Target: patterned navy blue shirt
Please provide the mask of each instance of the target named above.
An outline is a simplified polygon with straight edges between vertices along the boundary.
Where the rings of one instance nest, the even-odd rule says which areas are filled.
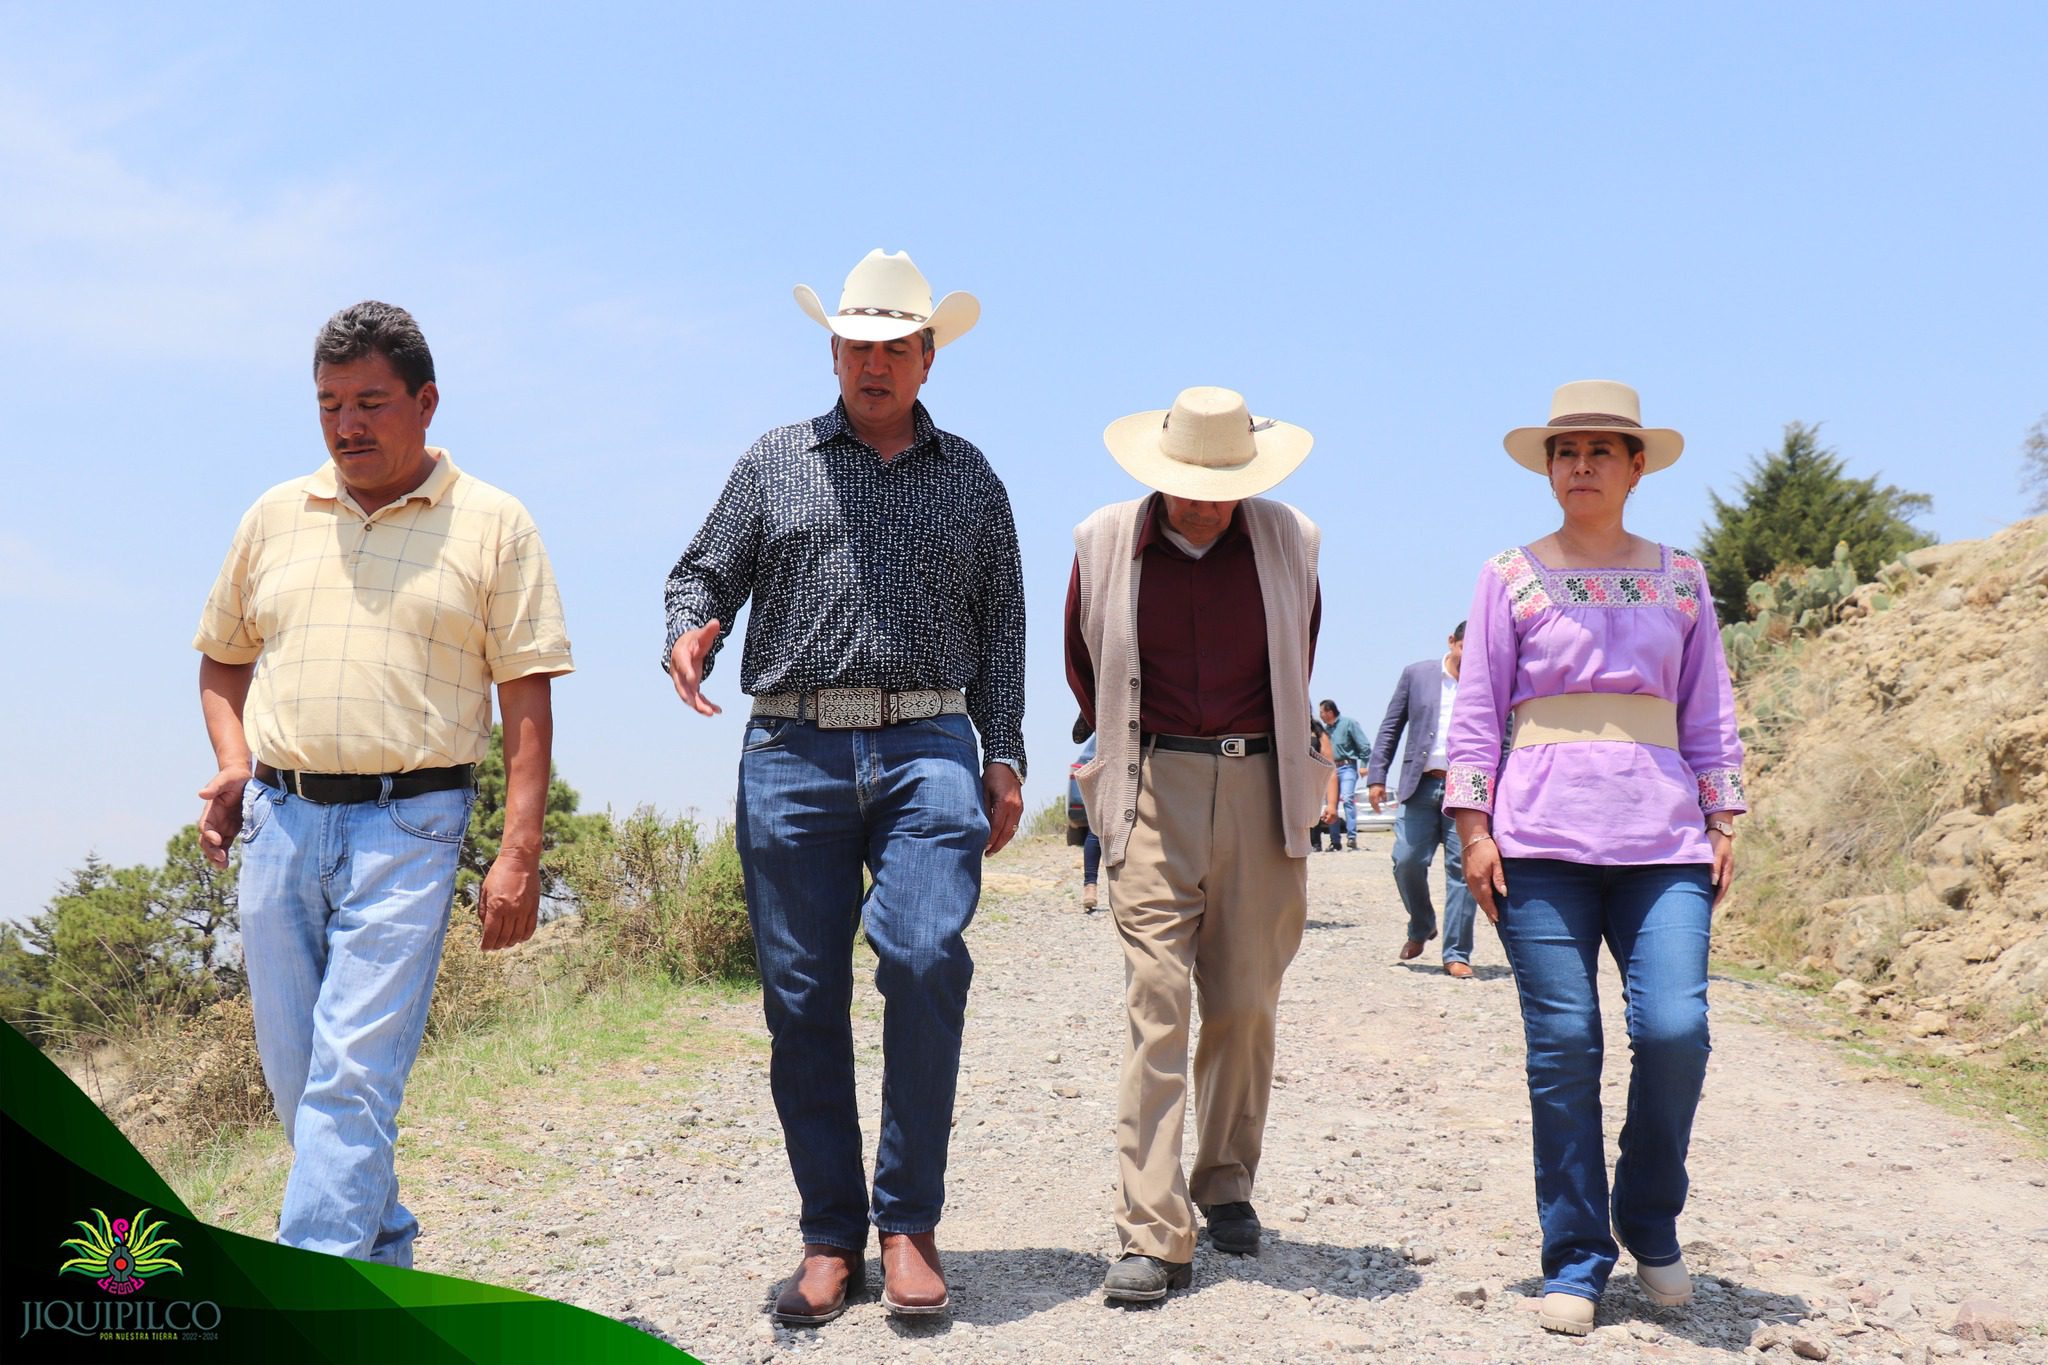
[[[988,761],[1007,760],[1023,770],[1025,615],[1017,537],[1007,490],[974,444],[937,428],[921,402],[914,406],[914,444],[887,462],[855,434],[840,403],[829,414],[769,431],[737,462],[715,506],[666,581],[666,670],[678,636],[715,618],[729,627],[742,602],[754,598],[741,666],[741,690],[751,695],[830,687],[963,688]]]

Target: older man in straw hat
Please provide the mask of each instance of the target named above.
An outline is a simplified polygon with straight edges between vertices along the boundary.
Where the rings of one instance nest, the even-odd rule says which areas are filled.
[[[1307,843],[1332,775],[1329,762],[1311,751],[1308,681],[1320,611],[1317,527],[1293,507],[1252,496],[1279,484],[1307,455],[1313,439],[1303,428],[1251,417],[1240,394],[1221,388],[1188,388],[1168,411],[1145,411],[1111,424],[1104,437],[1118,463],[1156,494],[1097,510],[1079,528],[1065,624],[1069,683],[1100,738],[1096,757],[1076,772],[1102,852],[1127,971],[1128,1043],[1119,1097],[1120,1235],[1124,1255],[1104,1279],[1111,1299],[1150,1302],[1190,1283],[1199,1203],[1217,1250],[1255,1255],[1262,1230],[1250,1199],[1260,1157],[1272,1076],[1278,990],[1305,928]],[[1198,1148],[1191,1181],[1181,1165],[1192,993],[1199,991],[1203,1027],[1194,1062]]]
[[[768,432],[739,460],[714,508],[667,580],[665,664],[680,700],[705,716],[719,713],[703,692],[724,625],[751,595],[753,606],[739,686],[753,698],[741,756],[736,831],[773,1045],[770,1081],[801,1203],[802,1263],[775,1300],[775,1317],[792,1325],[829,1322],[863,1284],[869,1221],[880,1231],[885,1304],[897,1315],[941,1314],[950,1303],[932,1232],[939,1221],[971,960],[962,936],[978,902],[982,859],[1010,841],[1022,810],[1025,615],[1016,534],[1006,490],[976,446],[937,427],[918,398],[938,349],[967,331],[979,316],[974,297],[954,292],[933,307],[929,285],[906,254],[874,251],[849,274],[837,311],[828,314],[808,286],[795,290],[801,308],[829,331],[840,399],[827,414]],[[877,958],[876,983],[885,1000],[880,1138],[870,1198],[863,1162],[850,1021],[852,940],[861,925]]]

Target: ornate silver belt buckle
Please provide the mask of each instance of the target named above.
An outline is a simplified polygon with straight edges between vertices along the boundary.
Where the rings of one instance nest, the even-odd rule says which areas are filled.
[[[879,688],[842,688],[838,689],[819,689],[816,693],[816,726],[820,729],[876,729],[885,725],[886,692]]]
[[[1220,740],[1220,752],[1223,756],[1236,757],[1245,757],[1247,752],[1247,741],[1241,737],[1231,737]]]

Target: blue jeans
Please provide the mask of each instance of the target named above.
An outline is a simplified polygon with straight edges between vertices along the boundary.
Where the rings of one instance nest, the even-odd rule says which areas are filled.
[[[1100,839],[1092,829],[1086,835],[1083,846],[1084,868],[1084,884],[1093,885],[1097,883],[1102,854]]]
[[[1397,814],[1392,859],[1396,886],[1408,915],[1407,939],[1422,943],[1436,935],[1438,927],[1428,883],[1428,868],[1439,843],[1444,853],[1445,894],[1443,962],[1470,962],[1473,945],[1476,904],[1465,883],[1462,870],[1462,847],[1453,818],[1442,810],[1445,778],[1425,776]]]
[[[772,1044],[770,1082],[800,1200],[802,1240],[856,1250],[866,1247],[869,1220],[883,1233],[929,1232],[940,1220],[961,1039],[972,964],[963,936],[978,901],[984,848],[989,837],[974,730],[965,716],[945,715],[874,730],[820,730],[811,722],[755,717],[747,727],[740,769],[736,829]],[[884,999],[881,1127],[871,1202],[863,1162],[850,1015],[854,933],[861,925],[877,958],[875,982]],[[874,879],[864,898],[863,869]]]
[[[445,935],[474,792],[459,790],[341,805],[311,803],[251,779],[245,789],[239,886],[242,944],[263,1071],[295,1156],[282,1201],[277,1240],[287,1246],[409,1267],[418,1222],[398,1200],[393,1148],[405,1083],[419,1050]]]
[[[1632,1057],[1626,1112],[1610,1201],[1613,1231],[1641,1265],[1669,1265],[1681,1258],[1676,1222],[1689,1188],[1685,1162],[1709,1052],[1706,961],[1711,917],[1710,868],[1704,864],[1596,866],[1546,859],[1503,860],[1508,890],[1497,926],[1516,980],[1526,1039],[1545,1291],[1598,1299],[1618,1257],[1615,1237],[1610,1235],[1610,1207],[1600,1104],[1603,1037],[1596,985],[1599,948],[1604,940],[1622,974]]]
[[[1338,810],[1332,814],[1341,822],[1341,832],[1347,835],[1350,846],[1355,849],[1358,830],[1355,794],[1359,776],[1357,762],[1349,760],[1339,760],[1336,765],[1339,787]],[[1331,835],[1334,849],[1339,831],[1333,826]]]

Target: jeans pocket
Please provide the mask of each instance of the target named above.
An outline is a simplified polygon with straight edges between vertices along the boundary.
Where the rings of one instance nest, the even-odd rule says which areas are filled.
[[[390,801],[385,808],[393,824],[405,834],[441,843],[460,843],[467,831],[473,800],[470,791],[458,789],[444,792],[432,792]]]
[[[268,821],[274,795],[264,782],[251,778],[246,782],[242,798],[242,817],[240,838],[245,844],[252,841]]]
[[[914,730],[919,733],[941,737],[959,746],[970,760],[978,757],[979,749],[970,721],[964,716],[950,714],[937,717],[930,717],[903,723],[903,728]]]
[[[777,747],[784,739],[790,726],[797,723],[785,717],[757,717],[750,718],[743,739],[742,753],[760,752]]]

